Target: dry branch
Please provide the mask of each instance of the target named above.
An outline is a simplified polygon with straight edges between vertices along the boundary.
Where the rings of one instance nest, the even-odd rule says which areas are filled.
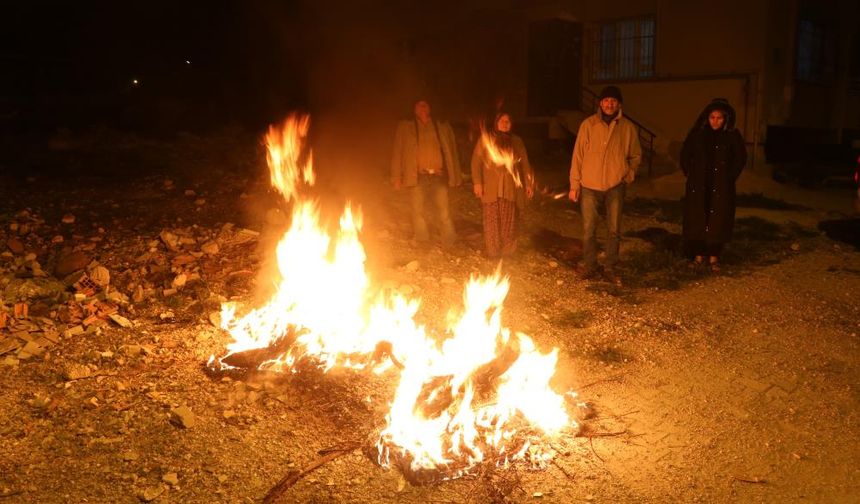
[[[767,480],[756,477],[749,478],[745,477],[734,476],[733,479],[736,481],[753,484],[763,484],[767,483]]]
[[[276,485],[272,487],[263,499],[263,504],[274,504],[293,486],[302,478],[325,464],[350,453],[359,448],[361,445],[356,444],[339,448],[333,448],[321,450],[321,453],[327,453],[300,471],[293,470],[288,472]]]

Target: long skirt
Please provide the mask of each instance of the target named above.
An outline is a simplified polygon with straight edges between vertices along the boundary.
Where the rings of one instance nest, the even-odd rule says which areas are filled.
[[[516,251],[517,243],[517,207],[514,201],[499,198],[495,202],[483,204],[483,222],[485,242],[487,256],[491,258],[497,258],[503,255],[510,255]]]

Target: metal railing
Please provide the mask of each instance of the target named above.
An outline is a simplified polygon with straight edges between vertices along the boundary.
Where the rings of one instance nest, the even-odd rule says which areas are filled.
[[[654,141],[656,134],[626,113],[625,112],[624,117],[632,122],[636,126],[639,135],[640,143],[642,147],[644,164],[646,164],[647,174],[650,178],[652,169],[654,153]],[[598,108],[598,95],[586,87],[582,87],[580,109],[585,112],[597,112]]]

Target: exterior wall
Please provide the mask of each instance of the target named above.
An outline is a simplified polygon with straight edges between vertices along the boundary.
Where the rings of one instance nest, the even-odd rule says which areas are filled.
[[[628,82],[618,84],[624,98],[623,111],[657,134],[655,148],[659,153],[667,155],[672,161],[677,161],[682,143],[689,129],[704,107],[715,97],[727,98],[737,112],[736,125],[746,137],[748,142],[752,142],[751,125],[754,115],[754,109],[749,104],[748,90],[754,81],[741,76],[721,79],[683,80],[657,80],[638,83]],[[598,94],[602,84],[587,86]]]
[[[712,98],[723,97],[731,102],[738,114],[737,124],[749,143],[756,142],[758,131],[755,127],[758,78],[761,74],[765,48],[765,31],[761,28],[767,24],[767,2],[763,0],[727,0],[716,3],[692,2],[681,0],[626,0],[610,3],[590,3],[585,9],[585,17],[592,28],[602,21],[652,15],[656,20],[655,76],[649,79],[610,82],[621,88],[625,98],[625,112],[656,133],[656,150],[675,161],[686,133],[702,109]],[[596,92],[608,82],[589,79],[586,86]],[[585,57],[586,75],[590,75],[591,53]],[[592,47],[586,43],[586,51],[591,51]]]

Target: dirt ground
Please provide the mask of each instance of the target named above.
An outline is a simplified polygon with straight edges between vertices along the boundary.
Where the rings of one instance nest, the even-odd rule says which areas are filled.
[[[229,136],[148,143],[139,140],[105,149],[62,149],[7,164],[15,174],[0,178],[0,281],[5,317],[0,340],[0,502],[226,502],[258,502],[287,472],[309,467],[326,448],[367,442],[381,426],[398,375],[340,371],[323,374],[309,362],[290,375],[259,373],[243,377],[206,374],[208,356],[221,355],[228,337],[209,320],[224,299],[251,303],[270,277],[266,274],[275,241],[284,225],[284,208],[268,187],[258,139]],[[576,280],[572,270],[579,257],[581,218],[572,203],[540,196],[525,213],[519,254],[501,266],[512,282],[503,315],[505,326],[531,335],[542,349],[561,349],[557,389],[573,389],[594,408],[582,426],[549,441],[556,455],[546,470],[480,468],[469,477],[419,486],[410,485],[396,469],[383,469],[358,449],[307,474],[282,496],[281,502],[477,503],[488,502],[859,502],[860,493],[858,333],[860,329],[860,254],[854,246],[829,239],[816,227],[821,220],[851,218],[851,194],[834,189],[816,192],[780,186],[756,174],[743,175],[734,243],[727,248],[721,273],[692,270],[679,255],[681,177],[672,174],[635,182],[627,196],[622,247],[624,287]],[[389,192],[381,174],[346,184],[335,174],[316,191],[327,206],[337,209],[348,196],[363,205],[369,270],[377,282],[416,292],[424,300],[418,318],[439,330],[449,309],[462,303],[462,286],[471,274],[492,272],[497,265],[481,256],[480,210],[467,185],[452,192],[460,243],[451,250],[413,245],[408,239],[406,194]],[[547,190],[564,190],[565,163],[536,161],[539,181]],[[84,269],[96,280],[108,270],[110,281],[85,292],[57,270]]]

